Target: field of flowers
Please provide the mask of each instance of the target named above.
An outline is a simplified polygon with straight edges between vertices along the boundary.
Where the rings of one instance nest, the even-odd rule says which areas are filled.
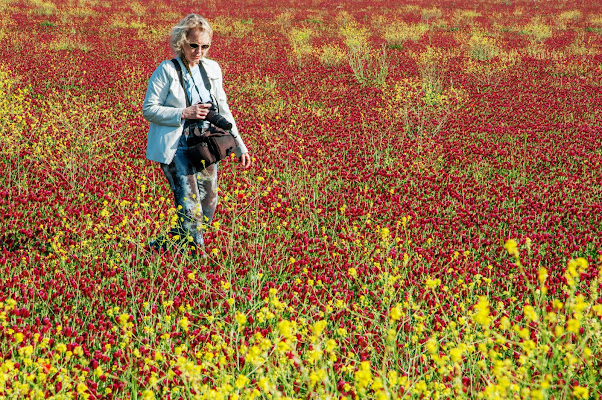
[[[111,399],[432,399],[600,399],[602,395],[602,277],[602,7],[597,1],[493,0],[387,2],[380,0],[210,0],[196,4],[180,0],[0,0],[0,398]],[[146,250],[147,241],[170,229],[174,214],[171,193],[158,167],[144,158],[148,125],[140,113],[149,75],[161,61],[172,57],[166,40],[170,27],[191,11],[207,16],[216,31],[210,56],[221,64],[231,107],[254,158],[253,168],[244,171],[233,159],[222,162],[218,214],[206,234],[208,259],[179,253],[159,255]]]

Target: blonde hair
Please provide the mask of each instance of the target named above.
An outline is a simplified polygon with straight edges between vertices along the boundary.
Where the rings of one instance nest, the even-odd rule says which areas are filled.
[[[199,30],[208,34],[211,39],[213,35],[213,30],[207,20],[198,14],[190,14],[184,18],[175,26],[171,30],[170,46],[177,55],[181,57],[183,56],[183,45],[187,43],[187,35],[194,30]]]

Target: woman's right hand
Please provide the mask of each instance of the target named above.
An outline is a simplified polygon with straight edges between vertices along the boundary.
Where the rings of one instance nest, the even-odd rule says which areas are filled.
[[[200,120],[204,119],[207,115],[212,104],[206,103],[198,103],[184,109],[182,113],[182,119],[200,119]]]

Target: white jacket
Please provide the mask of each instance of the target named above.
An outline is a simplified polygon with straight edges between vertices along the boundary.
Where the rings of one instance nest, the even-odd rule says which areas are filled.
[[[166,164],[170,164],[173,159],[177,149],[179,139],[182,134],[184,122],[181,115],[186,106],[186,97],[179,80],[177,71],[170,59],[161,63],[154,72],[149,80],[146,94],[143,105],[143,117],[150,122],[147,145],[146,157],[150,160]],[[240,136],[227,102],[227,97],[223,89],[221,68],[217,62],[203,58],[202,62],[211,84],[211,93],[217,104],[220,114],[233,124],[232,133],[237,137],[236,141],[238,146],[235,150],[235,155],[239,157],[248,151]],[[182,71],[187,71],[183,66]]]

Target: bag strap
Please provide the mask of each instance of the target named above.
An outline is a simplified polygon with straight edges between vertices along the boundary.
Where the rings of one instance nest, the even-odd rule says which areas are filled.
[[[207,73],[203,65],[202,61],[200,61],[198,65],[205,87],[211,96],[211,84],[208,78]]]
[[[186,105],[188,108],[191,104],[191,102],[188,97],[184,82],[182,69],[180,64],[176,58],[175,58],[171,60],[177,72],[181,86],[184,92],[186,99]]]

